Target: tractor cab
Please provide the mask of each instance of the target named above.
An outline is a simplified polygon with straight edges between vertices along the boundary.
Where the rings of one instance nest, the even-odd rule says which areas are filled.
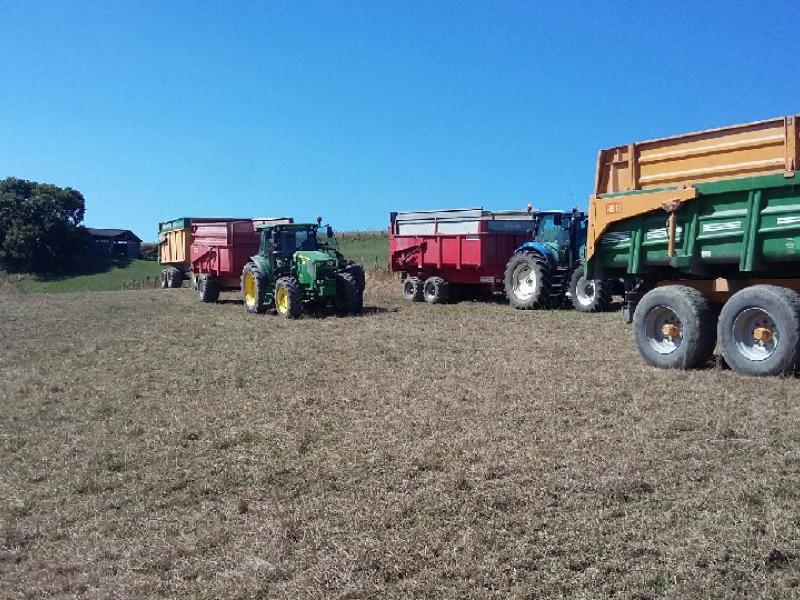
[[[534,224],[532,231],[532,242],[543,244],[553,251],[559,262],[574,262],[579,259],[582,248],[585,244],[587,219],[584,213],[575,210],[569,211],[535,211],[532,216]]]

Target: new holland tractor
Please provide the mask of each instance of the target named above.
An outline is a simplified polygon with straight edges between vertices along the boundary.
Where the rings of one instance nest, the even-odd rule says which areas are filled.
[[[607,310],[616,282],[586,279],[582,262],[585,251],[588,219],[583,212],[574,210],[570,212],[554,211],[535,211],[532,216],[534,223],[531,239],[520,246],[508,262],[505,271],[504,281],[506,297],[515,309],[553,308],[563,306],[569,299],[576,310],[583,312],[594,312]]]
[[[345,259],[339,251],[333,230],[330,226],[321,227],[321,219],[315,224],[295,224],[289,219],[262,219],[254,221],[255,229],[260,232],[260,245],[258,254],[252,256],[242,269],[241,286],[246,311],[253,313],[264,313],[272,309],[280,316],[294,319],[300,317],[306,308],[313,306],[323,307],[333,305],[341,316],[362,313],[365,284],[364,272],[361,266]]]

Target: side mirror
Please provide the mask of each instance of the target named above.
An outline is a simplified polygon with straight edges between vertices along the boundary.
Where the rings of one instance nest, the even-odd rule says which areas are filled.
[[[334,236],[334,232],[333,228],[329,225],[327,225],[326,228],[326,234],[328,238],[333,238]]]

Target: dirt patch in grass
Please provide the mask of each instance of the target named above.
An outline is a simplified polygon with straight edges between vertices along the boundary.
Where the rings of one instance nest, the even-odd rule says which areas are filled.
[[[568,311],[518,312],[498,303],[465,302],[440,306],[403,303],[396,282],[371,280],[365,317],[289,320],[248,314],[234,302],[203,306],[189,289],[9,297],[0,304],[0,598],[39,598],[44,596],[286,598],[601,598],[792,598],[800,594],[800,486],[798,380],[755,380],[714,368],[683,373],[644,367],[618,314],[584,315]]]

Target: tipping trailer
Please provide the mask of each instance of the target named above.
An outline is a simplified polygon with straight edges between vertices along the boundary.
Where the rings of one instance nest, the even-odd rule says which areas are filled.
[[[398,273],[403,283],[403,295],[409,301],[446,302],[450,294],[450,284],[481,286],[494,292],[502,291],[505,266],[509,258],[520,245],[530,239],[533,224],[532,213],[524,211],[488,211],[478,208],[429,211],[397,212],[390,213],[389,242],[389,265],[392,271]]]
[[[726,363],[737,372],[753,375],[781,375],[796,371],[800,362],[800,194],[797,115],[604,149],[598,156],[594,195],[590,199],[586,265],[588,276],[599,278],[623,277],[626,283],[624,313],[633,326],[638,351],[649,364],[666,368],[693,368],[709,359],[718,343]]]
[[[230,220],[207,222],[195,222],[191,224],[192,241],[189,254],[192,280],[202,302],[216,302],[221,291],[234,291],[240,289],[242,269],[251,256],[259,251],[260,233],[255,229],[253,220]],[[283,220],[288,223],[292,222],[291,218]]]
[[[215,223],[246,220],[247,219],[214,218],[182,217],[159,223],[158,242],[158,261],[163,267],[160,278],[162,288],[180,288],[184,280],[191,278],[191,269],[190,250],[192,243],[192,224]]]

